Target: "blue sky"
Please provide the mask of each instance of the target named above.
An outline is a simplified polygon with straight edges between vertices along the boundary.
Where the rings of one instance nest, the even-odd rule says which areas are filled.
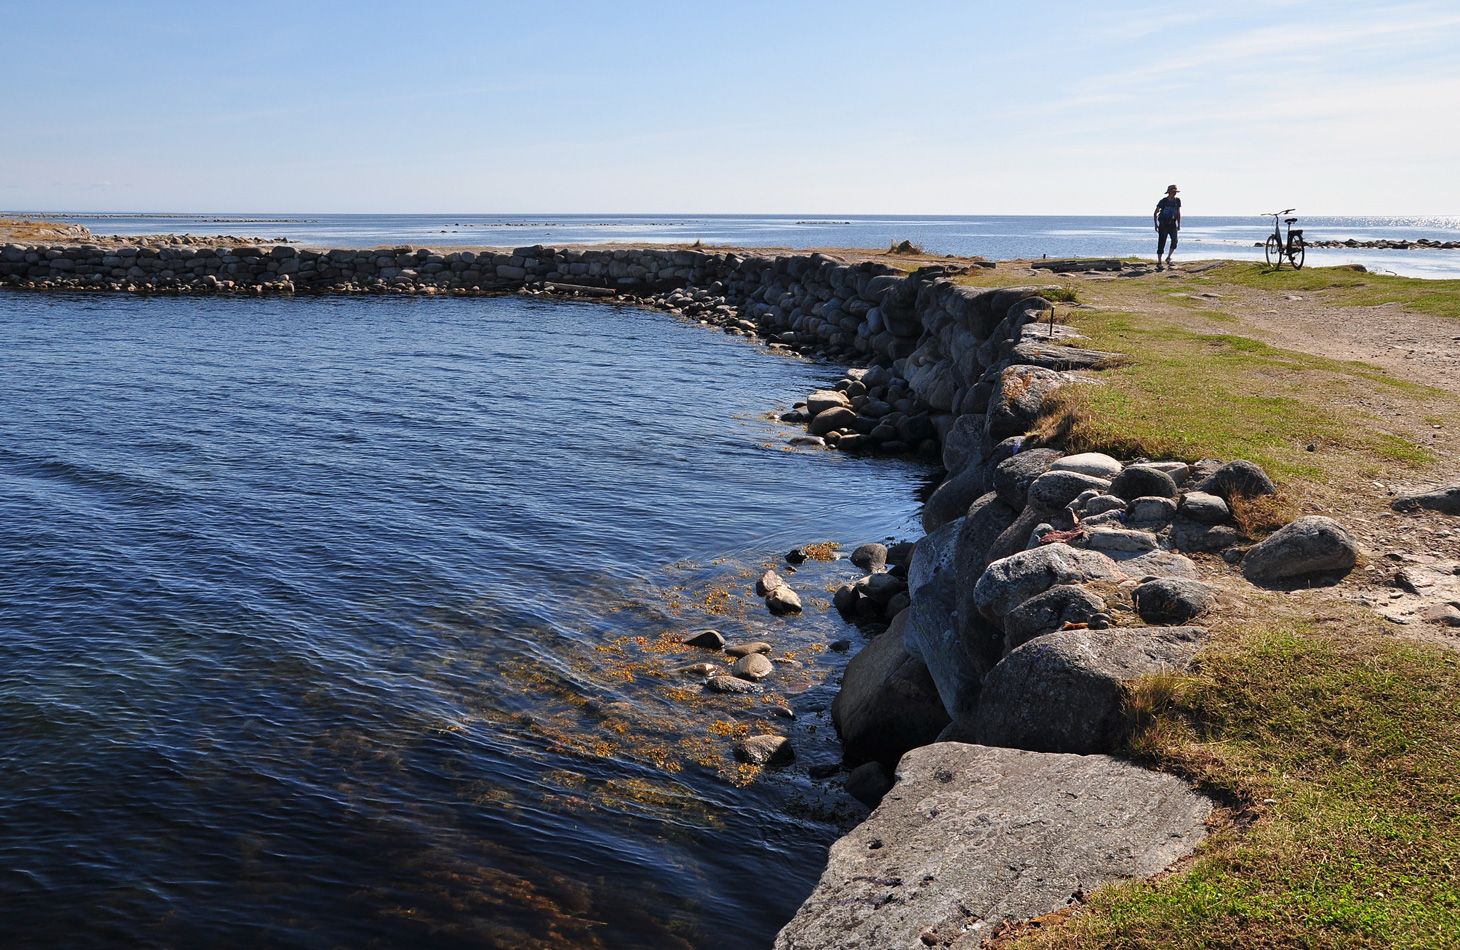
[[[74,1],[63,5],[0,1],[0,209],[248,212],[1140,214],[1174,180],[1193,214],[1244,214],[1295,205],[1305,214],[1460,214],[1460,2],[1329,2],[757,3],[338,3],[156,4]]]

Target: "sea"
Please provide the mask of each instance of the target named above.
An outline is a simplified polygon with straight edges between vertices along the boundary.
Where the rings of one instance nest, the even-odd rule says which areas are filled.
[[[839,373],[655,311],[522,297],[227,299],[0,293],[0,930],[4,947],[736,948],[766,946],[813,888],[830,844],[865,812],[841,790],[842,775],[811,779],[841,759],[828,709],[848,657],[867,637],[830,608],[830,589],[859,575],[844,556],[861,542],[916,538],[926,465],[788,446],[798,430],[773,416]],[[771,644],[779,668],[761,696],[711,696],[684,667],[721,658],[678,641],[704,628]],[[734,740],[765,731],[790,737],[794,767],[761,771],[735,761]],[[772,618],[751,586],[771,566],[788,578],[807,605],[802,617]],[[815,544],[823,556],[794,569],[782,555]]]
[[[930,253],[985,257],[990,260],[1079,257],[1143,257],[1154,260],[1157,245],[1149,216],[765,216],[546,215],[376,215],[224,214],[115,215],[38,213],[42,217],[84,225],[99,234],[132,235],[166,233],[284,238],[313,247],[371,247],[385,245],[514,247],[618,242],[715,245],[796,249],[841,248],[883,249],[906,240]],[[1262,243],[1274,228],[1272,216],[1208,217],[1192,214],[1185,217],[1175,260],[1262,260]],[[1310,241],[1401,239],[1460,240],[1460,216],[1300,217],[1297,226]],[[1310,248],[1306,266],[1360,264],[1378,273],[1427,278],[1460,278],[1460,250],[1388,250],[1353,248]]]

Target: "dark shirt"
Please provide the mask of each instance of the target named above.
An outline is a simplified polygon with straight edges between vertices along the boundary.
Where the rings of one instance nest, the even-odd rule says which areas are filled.
[[[1161,227],[1177,227],[1179,223],[1181,200],[1176,197],[1167,196],[1160,199],[1156,207],[1155,214]]]

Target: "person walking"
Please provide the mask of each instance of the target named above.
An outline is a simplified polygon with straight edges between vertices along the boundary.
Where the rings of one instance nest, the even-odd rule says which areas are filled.
[[[1168,186],[1166,195],[1157,203],[1153,216],[1153,222],[1158,235],[1157,270],[1162,270],[1162,254],[1166,254],[1165,267],[1173,266],[1171,257],[1177,247],[1178,235],[1181,225],[1181,200],[1177,197],[1178,189],[1175,184]],[[1169,251],[1165,250],[1168,237],[1170,242]]]

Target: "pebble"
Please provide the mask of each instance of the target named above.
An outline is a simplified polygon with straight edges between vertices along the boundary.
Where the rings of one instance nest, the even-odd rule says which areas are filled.
[[[759,681],[771,675],[774,671],[774,664],[764,655],[760,653],[752,653],[741,657],[732,665],[732,671],[736,677],[753,681]]]
[[[799,613],[804,609],[799,596],[789,587],[783,585],[770,590],[766,597],[766,604],[772,614],[781,615],[792,613]]]
[[[695,633],[683,641],[684,645],[695,647],[717,650],[724,648],[725,640],[722,634],[712,629],[707,629]]]
[[[766,571],[757,581],[755,585],[755,591],[757,595],[764,597],[773,590],[779,587],[785,586],[785,581],[774,571]]]

